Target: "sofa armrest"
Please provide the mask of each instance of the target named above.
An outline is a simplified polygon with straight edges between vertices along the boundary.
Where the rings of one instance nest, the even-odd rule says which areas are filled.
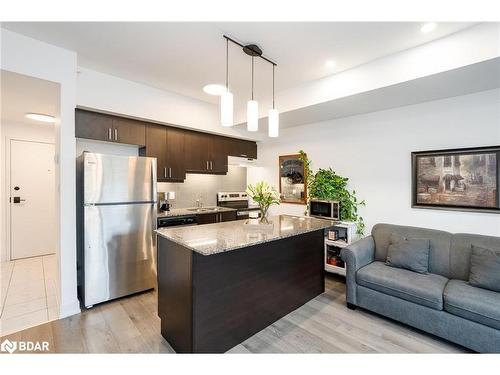
[[[375,253],[375,244],[372,236],[368,236],[341,250],[341,258],[346,264],[346,283],[347,289],[346,294],[347,304],[356,305],[356,272],[361,268],[373,262]]]

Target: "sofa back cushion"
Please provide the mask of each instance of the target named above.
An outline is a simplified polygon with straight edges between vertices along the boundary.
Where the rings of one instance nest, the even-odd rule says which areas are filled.
[[[444,231],[415,227],[394,225],[390,224],[376,224],[372,230],[372,234],[375,244],[375,260],[385,262],[387,259],[387,253],[390,243],[391,235],[396,235],[408,238],[413,238],[428,239],[430,242],[429,265],[429,272],[441,275],[450,279],[450,249],[452,234]]]
[[[488,249],[500,249],[500,237],[486,236],[482,235],[458,233],[453,235],[451,243],[450,256],[450,269],[451,271],[450,278],[467,281],[469,280],[470,266],[471,261],[472,245]]]

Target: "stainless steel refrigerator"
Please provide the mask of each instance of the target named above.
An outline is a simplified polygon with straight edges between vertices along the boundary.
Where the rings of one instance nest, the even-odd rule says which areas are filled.
[[[99,303],[156,287],[156,237],[153,231],[156,227],[156,159],[146,157],[118,156],[84,152],[77,160],[77,223],[79,296],[82,304],[87,308]]]

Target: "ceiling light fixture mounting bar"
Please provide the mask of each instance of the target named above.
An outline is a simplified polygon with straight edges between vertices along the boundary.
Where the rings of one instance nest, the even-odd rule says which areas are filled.
[[[257,45],[253,44],[245,45],[237,41],[226,35],[222,36],[228,41],[230,41],[235,44],[241,47],[246,54],[251,56],[254,57],[259,57],[268,62],[274,66],[278,65],[273,61],[269,59],[262,55],[262,51]]]

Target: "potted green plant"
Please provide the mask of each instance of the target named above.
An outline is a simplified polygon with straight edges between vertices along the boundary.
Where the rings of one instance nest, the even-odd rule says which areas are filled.
[[[279,194],[276,189],[265,182],[261,181],[256,183],[255,185],[248,185],[247,190],[247,194],[259,205],[260,215],[260,220],[263,224],[268,222],[267,217],[268,211],[270,206],[274,204],[280,205]]]
[[[348,190],[348,178],[338,175],[332,168],[324,169],[320,168],[316,173],[312,173],[311,162],[307,157],[303,150],[299,151],[300,157],[304,163],[306,171],[308,187],[308,198],[314,198],[339,201],[340,205],[340,220],[357,222],[357,234],[364,234],[365,225],[362,217],[358,213],[358,206],[365,206],[365,200],[358,201],[355,190],[351,191]]]

